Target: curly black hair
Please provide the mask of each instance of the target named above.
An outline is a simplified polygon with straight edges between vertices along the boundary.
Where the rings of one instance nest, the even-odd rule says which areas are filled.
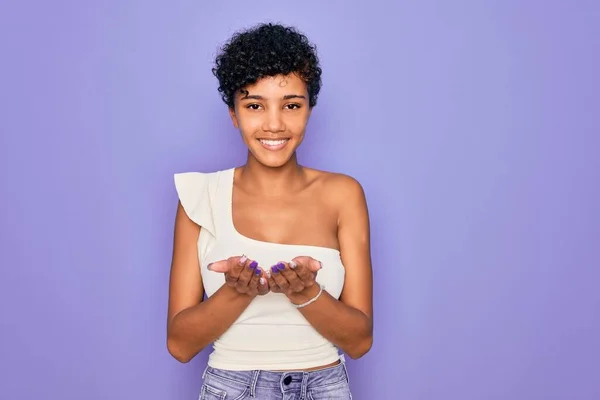
[[[309,96],[309,107],[315,107],[321,86],[321,70],[316,50],[316,46],[310,43],[306,36],[293,27],[284,26],[279,24],[265,23],[246,30],[235,33],[230,40],[222,47],[215,60],[215,65],[212,71],[219,81],[219,91],[223,100],[230,108],[234,108],[234,96],[237,91],[243,91],[246,86],[254,83],[264,77],[290,74],[295,73],[306,83]]]

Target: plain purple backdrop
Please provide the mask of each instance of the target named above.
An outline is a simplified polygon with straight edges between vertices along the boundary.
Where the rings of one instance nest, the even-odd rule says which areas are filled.
[[[245,151],[219,97],[210,68],[217,47],[236,30],[265,20],[297,25],[318,45],[324,70],[324,86],[299,155],[304,164],[352,175],[363,183],[371,209],[376,339],[372,351],[359,361],[348,361],[355,399],[460,400],[590,400],[600,398],[598,361],[600,354],[600,272],[600,78],[600,6],[594,1],[387,1],[219,2],[146,0],[82,2],[64,0],[4,2],[0,6],[0,224],[0,399],[32,399],[196,399],[207,351],[185,366],[169,356],[164,342],[173,221],[177,200],[171,175],[183,171],[213,171],[244,163]]]

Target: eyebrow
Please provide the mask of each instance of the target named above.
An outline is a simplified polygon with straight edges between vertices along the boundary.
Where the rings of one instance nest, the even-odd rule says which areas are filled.
[[[264,97],[260,95],[252,95],[249,94],[245,95],[241,98],[242,100],[251,99],[260,100],[264,100]],[[293,94],[290,94],[283,96],[283,100],[287,100],[297,98],[305,99],[307,98],[303,95]]]

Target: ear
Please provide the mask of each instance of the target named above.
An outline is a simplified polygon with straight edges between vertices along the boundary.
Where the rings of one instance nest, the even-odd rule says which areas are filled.
[[[239,130],[239,126],[237,117],[235,113],[235,107],[230,107],[229,110],[230,117],[232,121],[235,128]]]

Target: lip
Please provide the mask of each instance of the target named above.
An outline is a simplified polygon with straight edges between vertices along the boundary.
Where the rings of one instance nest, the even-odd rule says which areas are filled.
[[[264,148],[270,151],[278,151],[282,149],[288,144],[290,140],[289,138],[272,139],[260,138],[262,139],[257,139],[263,148]],[[274,145],[269,145],[263,142],[262,140],[274,140],[278,141],[280,140],[284,140],[284,142],[280,144]]]

